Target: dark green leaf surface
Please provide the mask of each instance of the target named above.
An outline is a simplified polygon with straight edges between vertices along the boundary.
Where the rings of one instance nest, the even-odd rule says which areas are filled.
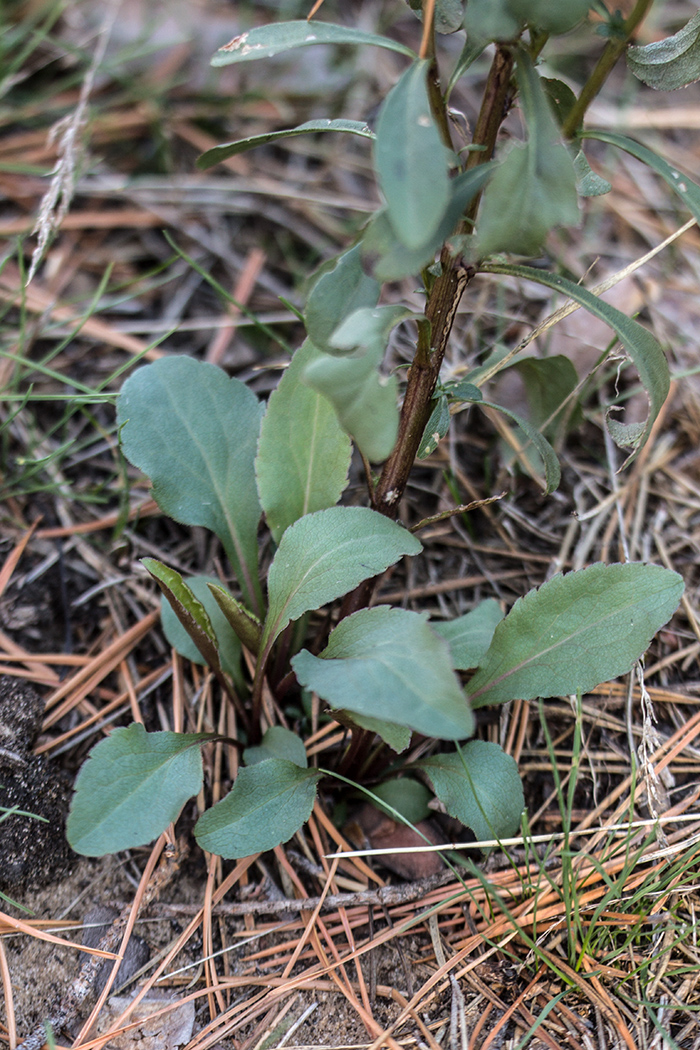
[[[374,135],[366,123],[342,119],[315,119],[291,129],[283,129],[220,145],[208,150],[197,158],[196,165],[200,170],[205,170],[233,156],[265,144],[301,135],[321,133],[329,131],[354,134],[366,138],[373,139]]]
[[[593,4],[591,0],[507,0],[509,8],[514,15],[540,30],[553,35],[565,33],[574,28],[587,15],[588,11]]]
[[[271,566],[268,577],[269,609],[264,632],[263,647],[268,646],[291,621],[342,596],[363,581],[384,571],[404,555],[416,555],[422,548],[420,542],[404,528],[375,511],[360,507],[333,507],[301,518],[285,532]]]
[[[240,641],[252,654],[257,655],[259,650],[262,633],[262,622],[240,602],[232,596],[228,590],[216,582],[208,584],[210,593],[232,629]]]
[[[588,691],[602,682],[627,673],[646,649],[657,630],[668,621],[677,607],[683,592],[683,582],[680,576],[662,567],[635,563],[608,565],[598,563],[580,571],[557,576],[517,601],[508,615],[497,627],[490,647],[466,690],[474,708],[519,698],[526,700]]]
[[[448,642],[453,666],[459,670],[466,670],[476,667],[490,646],[497,624],[504,618],[499,602],[494,599],[486,599],[470,612],[460,617],[447,621],[431,621],[430,626]]]
[[[302,380],[307,367],[324,356],[308,339],[294,355],[277,388],[270,396],[261,429],[256,466],[259,497],[273,538],[278,544],[287,527],[304,515],[335,505],[347,485],[351,453],[351,441],[341,426],[332,402]]]
[[[195,836],[200,848],[228,859],[237,859],[270,850],[287,841],[300,828],[310,815],[315,801],[317,781],[323,776],[317,769],[301,769],[296,763],[278,758],[269,758],[250,766],[241,768],[231,791],[225,798],[203,814],[195,826]]]
[[[424,784],[410,777],[402,777],[385,781],[374,788],[372,793],[394,810],[398,811],[404,818],[414,825],[430,816],[431,812],[428,804],[433,796]],[[393,816],[390,810],[385,811]]]
[[[697,12],[684,27],[671,37],[642,46],[635,46],[628,48],[626,53],[627,63],[633,74],[644,83],[658,90],[675,90],[689,85],[700,79],[700,12]]]
[[[578,375],[574,366],[568,357],[561,355],[554,355],[544,358],[525,358],[512,366],[522,377],[525,387],[528,405],[529,421],[538,428],[543,428],[543,432],[551,439],[553,439],[563,418],[569,415],[575,405],[570,404],[569,399],[578,385]]]
[[[342,724],[352,724],[377,735],[393,750],[398,754],[402,753],[409,747],[413,732],[408,728],[398,724],[364,715],[360,715],[355,712],[342,712],[346,720],[340,717],[340,711],[334,711],[335,715]]]
[[[449,739],[465,739],[473,733],[474,719],[452,667],[448,644],[427,625],[427,616],[385,606],[360,611],[344,619],[330,635],[328,646],[318,658],[304,649],[293,658],[292,665],[300,683],[316,692],[334,707],[406,726],[425,735]]]
[[[220,671],[221,667],[216,635],[207,611],[203,604],[194,594],[177,571],[152,558],[142,559],[142,564],[158,583],[174,614],[204,660],[213,670]]]
[[[450,196],[448,173],[444,147],[432,116],[427,92],[426,79],[429,61],[416,61],[402,76],[383,103],[378,119],[374,147],[375,167],[380,187],[387,203],[387,213],[395,235],[408,248],[417,249],[435,234],[448,207]]]
[[[478,842],[509,837],[517,832],[524,807],[523,790],[515,761],[495,743],[474,740],[462,745],[460,753],[438,754],[417,763],[427,774],[437,795],[449,814],[473,831]]]
[[[221,540],[247,600],[255,612],[260,610],[262,602],[257,573],[257,528],[261,513],[255,481],[254,461],[263,407],[252,392],[238,379],[229,379],[221,369],[186,356],[165,357],[136,371],[126,380],[118,401],[118,422],[123,450],[128,459],[153,480],[153,496],[165,513],[185,525],[200,525],[212,530]]]
[[[207,734],[179,734],[171,732],[147,733],[141,724],[135,723],[127,728],[117,728],[93,749],[78,776],[67,825],[67,837],[73,849],[82,855],[99,856],[147,844],[163,832],[178,816],[185,802],[200,791],[203,776],[201,753],[197,744],[207,738]]]
[[[223,66],[235,63],[266,58],[294,49],[319,44],[343,44],[376,46],[395,51],[413,58],[415,54],[411,49],[387,37],[365,32],[353,27],[315,21],[299,20],[256,27],[239,35],[218,50],[210,61],[213,66]]]
[[[514,40],[521,31],[523,24],[523,19],[512,12],[509,0],[469,0],[466,9],[464,23],[468,39],[474,45],[491,41],[503,41]]]
[[[441,393],[434,401],[434,406],[432,410],[417,452],[417,459],[421,460],[428,457],[437,447],[439,443],[449,430],[450,418],[449,403],[446,395]]]
[[[614,330],[637,371],[648,398],[650,407],[649,415],[632,454],[626,461],[625,466],[633,460],[646,441],[656,418],[668,394],[670,383],[669,369],[663,351],[654,336],[647,329],[580,285],[560,276],[529,267],[491,263],[483,267],[484,271],[503,273],[532,280],[559,291],[578,303],[607,324]]]
[[[234,679],[240,679],[241,653],[241,645],[238,637],[220,608],[209,587],[210,583],[219,587],[219,582],[215,577],[203,576],[192,576],[184,581],[194,596],[202,605],[208,617],[214,633],[216,645],[222,669]],[[163,631],[168,642],[181,655],[195,663],[201,664],[207,662],[178,618],[168,600],[164,598],[161,607],[161,620]]]
[[[329,342],[333,334],[345,318],[361,307],[375,307],[379,299],[380,287],[377,281],[365,274],[361,264],[361,243],[339,256],[333,267],[322,274],[314,284],[309,295],[305,312],[305,324],[310,339],[318,348],[326,352],[332,352]]]
[[[444,34],[451,34],[461,29],[464,16],[464,0],[436,0],[434,12],[434,25],[436,32]],[[409,5],[422,21],[422,0],[408,0]]]
[[[292,762],[301,768],[307,768],[308,764],[305,746],[302,739],[296,734],[281,726],[272,726],[264,733],[261,745],[247,748],[243,752],[244,761],[248,766],[256,764],[269,758],[283,759]]]

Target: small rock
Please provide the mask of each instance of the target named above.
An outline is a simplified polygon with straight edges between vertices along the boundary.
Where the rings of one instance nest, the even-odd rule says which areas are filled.
[[[150,1017],[168,1005],[169,999],[165,991],[161,996],[156,989],[140,1002],[129,1018],[129,1023],[140,1021],[140,1025],[110,1039],[104,1050],[172,1050],[189,1042],[193,1032],[195,1016],[195,1005],[193,1001],[173,1006],[171,1010],[156,1017]],[[134,996],[115,996],[110,998],[101,1012],[97,1022],[97,1034],[103,1034],[128,1006]]]

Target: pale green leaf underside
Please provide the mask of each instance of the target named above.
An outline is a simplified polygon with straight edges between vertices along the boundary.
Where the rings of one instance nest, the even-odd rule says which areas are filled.
[[[677,607],[683,592],[683,582],[680,576],[662,567],[635,563],[608,565],[599,563],[583,570],[557,576],[517,601],[508,615],[496,628],[492,642],[476,673],[466,688],[473,707],[505,702],[517,698],[526,700],[588,691],[603,682],[628,672],[648,646],[656,631],[668,621]]]
[[[689,85],[700,79],[700,12],[697,12],[684,27],[671,37],[642,46],[628,48],[626,54],[627,64],[635,76],[644,83],[658,90],[675,90]]]
[[[261,597],[257,574],[257,528],[261,512],[255,483],[254,460],[263,408],[255,396],[240,380],[230,378],[218,367],[178,355],[162,359],[137,370],[126,380],[118,401],[118,420],[123,450],[128,459],[152,480],[154,497],[165,514],[186,525],[200,525],[212,530],[221,540],[249,604],[256,611],[260,611]]]
[[[467,742],[460,749],[462,753],[439,754],[417,763],[428,775],[438,798],[444,803],[448,813],[474,832],[478,841],[506,838],[517,832],[524,807],[523,790],[515,761],[495,743],[476,740]]]
[[[402,725],[426,735],[449,739],[465,739],[474,732],[474,720],[452,666],[448,644],[426,623],[427,616],[384,606],[359,611],[343,620],[330,635],[328,646],[318,658],[303,649],[291,662],[300,684],[313,690],[334,707]]]
[[[332,268],[327,270],[318,277],[309,294],[305,311],[305,325],[311,341],[321,350],[330,352],[329,340],[345,318],[361,307],[375,307],[378,301],[381,288],[378,282],[364,272],[361,263],[361,243],[340,255]]]
[[[236,37],[217,51],[210,62],[214,67],[271,57],[289,50],[319,44],[346,44],[378,46],[415,58],[415,53],[409,48],[387,37],[365,32],[352,27],[314,21],[299,20],[256,27]]]
[[[453,666],[459,670],[466,670],[476,667],[491,643],[496,626],[502,621],[503,615],[499,602],[494,599],[485,599],[472,612],[448,621],[431,621],[430,626],[448,642]]]
[[[333,507],[301,518],[284,533],[268,574],[269,607],[262,644],[264,651],[289,622],[342,596],[363,581],[384,571],[404,555],[416,555],[422,548],[420,542],[404,528],[375,511],[360,507]]]
[[[282,129],[219,145],[205,152],[197,158],[196,165],[200,170],[204,170],[231,157],[262,145],[301,135],[329,132],[348,133],[373,140],[374,135],[368,125],[363,122],[341,119],[324,119],[312,120],[290,129]]]
[[[262,424],[256,464],[258,491],[267,522],[275,542],[279,543],[284,532],[293,522],[307,514],[335,505],[347,484],[351,453],[351,441],[341,426],[332,404],[321,394],[301,380],[308,365],[322,356],[320,352],[308,339],[294,355],[277,388],[270,397]]]
[[[315,800],[317,783],[322,775],[318,770],[301,768],[295,763],[281,758],[270,758],[240,769],[231,792],[221,801],[204,813],[195,826],[195,836],[201,848],[228,859],[237,859],[272,849],[289,839],[310,816]]]
[[[147,733],[141,724],[135,723],[127,728],[117,728],[93,749],[78,776],[67,825],[67,838],[76,852],[89,856],[99,856],[147,844],[163,832],[178,816],[185,802],[200,790],[203,773],[199,742],[206,738],[206,734]]]

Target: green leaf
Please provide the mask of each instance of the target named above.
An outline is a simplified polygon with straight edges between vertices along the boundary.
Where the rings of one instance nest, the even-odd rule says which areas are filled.
[[[315,21],[299,20],[256,27],[237,36],[215,53],[211,61],[212,65],[218,67],[240,62],[272,57],[290,50],[316,44],[344,44],[378,46],[415,58],[415,51],[387,37],[365,32],[356,28]]]
[[[300,683],[316,692],[334,707],[404,725],[423,734],[448,739],[464,739],[474,732],[474,719],[452,667],[449,646],[427,623],[427,616],[386,606],[379,606],[371,609],[364,609],[342,620],[332,632],[327,646],[319,658],[304,649],[293,658],[292,666]]]
[[[462,28],[464,15],[464,0],[436,0],[434,12],[434,27],[437,32],[443,34],[453,34]],[[407,0],[410,7],[422,21],[422,0]]]
[[[203,607],[213,631],[215,643],[222,669],[238,682],[241,678],[241,645],[238,637],[210,590],[209,583],[219,587],[219,582],[215,577],[205,576],[192,576],[183,581],[194,597]],[[164,598],[161,607],[161,620],[163,631],[168,642],[181,655],[195,663],[205,663],[206,659],[197,647],[191,636],[181,622],[168,600]]]
[[[263,637],[263,647],[268,647],[289,622],[342,596],[364,580],[382,573],[404,555],[416,555],[422,548],[421,543],[404,528],[375,511],[360,507],[333,507],[301,518],[284,533],[268,574],[269,609]]]
[[[576,102],[576,96],[572,89],[564,82],[556,78],[541,77],[540,82],[555,116],[558,126],[562,125]]]
[[[544,433],[553,440],[562,421],[562,414],[566,415],[571,413],[572,407],[568,400],[578,385],[578,374],[570,359],[561,354],[543,358],[525,358],[512,366],[521,376],[525,386],[530,422],[538,428],[544,427]]]
[[[232,596],[228,590],[216,582],[208,584],[210,593],[232,629],[240,641],[252,654],[257,655],[259,650],[262,633],[262,625],[260,620],[236,599]]]
[[[258,746],[246,748],[242,754],[246,765],[250,766],[270,758],[283,759],[292,762],[301,768],[307,768],[308,764],[305,746],[301,738],[290,730],[280,726],[271,726],[263,736],[262,743]]]
[[[316,785],[322,775],[317,769],[303,769],[294,762],[278,758],[269,758],[253,765],[241,768],[231,791],[225,798],[203,814],[195,825],[195,836],[200,848],[228,859],[237,859],[270,850],[287,841],[301,827],[311,814],[316,796]]]
[[[243,382],[228,378],[221,369],[185,356],[165,357],[136,371],[126,380],[118,401],[118,422],[123,450],[128,459],[153,480],[153,496],[163,511],[182,524],[203,526],[212,530],[220,539],[250,606],[258,613],[263,605],[257,570],[257,528],[261,513],[255,481],[254,461],[263,407]]]
[[[305,324],[309,337],[318,348],[326,352],[332,352],[330,341],[332,335],[346,317],[361,307],[375,307],[378,301],[381,288],[378,282],[365,274],[361,264],[361,243],[338,257],[332,269],[326,270],[315,282],[308,297],[305,315]]]
[[[392,329],[402,322],[409,320],[424,320],[424,316],[400,304],[358,308],[348,315],[333,333],[329,341],[329,352],[345,354],[359,348],[367,349],[376,348],[383,353],[387,345]]]
[[[141,724],[134,723],[127,728],[118,728],[94,747],[78,775],[66,830],[69,843],[76,852],[88,856],[100,856],[147,844],[163,832],[178,816],[185,802],[200,791],[203,777],[201,753],[197,744],[209,738],[207,734],[182,734],[170,732],[147,733]]]
[[[468,39],[474,45],[491,41],[505,41],[514,40],[520,34],[523,24],[523,19],[512,12],[509,0],[468,0],[464,21],[464,26],[467,32]]]
[[[587,197],[603,195],[611,191],[612,187],[610,183],[591,168],[582,150],[578,150],[574,155],[573,161],[576,178],[577,193],[581,196]]]
[[[436,233],[449,204],[450,192],[445,150],[431,112],[427,91],[426,78],[430,61],[415,61],[386,97],[379,113],[374,147],[375,167],[380,187],[387,203],[387,214],[395,235],[408,248],[417,249]]]
[[[568,150],[562,141],[539,77],[528,55],[521,50],[518,54],[516,75],[521,106],[528,133],[527,144],[512,146],[485,190],[477,227],[479,252],[482,257],[503,251],[528,255],[538,255],[547,234],[553,228],[578,224],[580,217],[573,162]]]
[[[626,55],[628,67],[637,78],[649,86],[658,90],[673,90],[684,87],[700,79],[700,12],[697,12],[684,27],[671,37],[642,46],[634,46],[627,49]]]
[[[539,430],[522,417],[501,405],[481,399],[476,404],[496,410],[512,419],[524,433],[539,454],[543,462],[545,477],[545,495],[555,491],[559,484],[561,477],[561,473],[558,460],[551,445]]]
[[[655,632],[671,618],[683,593],[683,581],[679,575],[662,567],[637,563],[606,565],[598,563],[580,571],[557,576],[518,600],[508,615],[496,629],[492,643],[466,690],[474,707],[500,703],[517,698],[525,700],[588,691],[602,682],[626,673],[647,648]]]
[[[434,260],[436,253],[455,230],[468,205],[493,174],[496,166],[491,162],[474,168],[455,177],[450,183],[450,201],[436,232],[421,245],[413,249],[407,248],[396,235],[390,222],[386,208],[380,209],[367,226],[361,244],[363,259],[371,266],[376,277],[383,282],[417,274]]]
[[[515,761],[494,743],[474,739],[461,746],[461,753],[439,754],[420,761],[417,765],[426,772],[438,797],[450,815],[472,830],[479,842],[512,836],[518,831],[522,812],[525,806],[522,786]]]
[[[534,0],[508,0],[508,7],[515,16],[524,20],[529,24],[549,34],[556,35],[565,33],[574,28],[587,15],[588,11],[593,5],[593,0]]]
[[[627,137],[616,133],[596,130],[583,132],[580,137],[594,139],[614,145],[635,157],[657,172],[671,188],[683,201],[694,217],[700,224],[700,187],[686,175],[678,170],[646,147]]]
[[[302,516],[336,504],[347,484],[351,453],[351,443],[330,401],[303,381],[307,366],[323,357],[320,352],[308,339],[294,355],[277,388],[270,396],[261,429],[256,466],[259,497],[274,541],[278,544],[286,528]]]
[[[448,400],[446,394],[442,394],[433,399],[434,405],[417,452],[417,459],[421,460],[428,457],[437,447],[440,441],[448,432],[451,419]]]
[[[317,119],[311,120],[291,129],[283,129],[253,136],[233,142],[222,144],[208,150],[197,158],[196,165],[198,169],[204,170],[231,157],[261,145],[296,136],[330,131],[348,133],[371,139],[375,137],[368,125],[364,122],[341,119]]]
[[[411,742],[412,732],[409,728],[387,721],[355,713],[334,711],[335,717],[343,724],[355,725],[377,735],[398,754],[406,750]]]
[[[398,433],[399,412],[397,403],[398,383],[395,376],[383,377],[378,370],[383,354],[383,347],[377,346],[360,356],[338,357],[324,354],[308,364],[304,372],[304,382],[326,398],[333,406],[341,426],[355,441],[362,453],[372,462],[380,462],[389,456],[395,445]]]
[[[372,789],[372,793],[392,808],[384,810],[393,817],[391,810],[397,811],[408,821],[414,825],[427,818],[432,814],[428,804],[432,798],[432,794],[424,784],[410,777],[402,777],[385,781]],[[380,808],[377,803],[373,801],[374,805]]]
[[[466,670],[476,667],[490,646],[496,627],[504,617],[499,602],[494,599],[486,599],[470,612],[460,617],[447,621],[430,621],[430,627],[448,642],[453,666],[459,670]]]
[[[607,324],[615,331],[625,351],[637,370],[649,402],[650,410],[648,418],[634,450],[625,462],[625,467],[633,460],[646,441],[670,388],[670,377],[667,363],[663,351],[654,336],[641,325],[581,286],[563,277],[528,267],[492,263],[483,267],[485,272],[503,273],[535,281],[560,292],[578,303]]]
[[[177,571],[152,558],[144,558],[141,562],[152,577],[157,581],[174,614],[204,660],[214,671],[221,671],[221,666],[217,638],[208,613],[202,602],[195,595]]]

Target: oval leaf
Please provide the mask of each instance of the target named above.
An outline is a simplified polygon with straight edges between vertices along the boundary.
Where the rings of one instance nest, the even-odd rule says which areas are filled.
[[[360,507],[336,507],[320,511],[300,519],[285,532],[270,568],[268,577],[269,609],[263,637],[263,648],[268,648],[286,625],[304,614],[342,596],[364,580],[383,572],[404,555],[416,555],[422,548],[421,543],[404,528],[375,511]]]
[[[390,807],[385,810],[392,818],[396,811],[411,824],[416,824],[432,815],[428,803],[432,800],[432,795],[423,783],[410,777],[402,777],[385,781],[374,788],[372,794]],[[372,804],[379,808],[377,802],[373,799]]]
[[[123,450],[128,459],[152,480],[154,497],[165,514],[186,525],[200,525],[212,530],[220,539],[247,599],[255,612],[261,611],[262,599],[257,572],[257,529],[261,511],[255,482],[254,461],[263,407],[243,382],[228,378],[220,368],[182,356],[163,358],[138,370],[125,381],[118,402],[118,422]]]
[[[208,738],[207,734],[182,734],[171,732],[147,733],[141,724],[135,723],[127,728],[116,728],[93,749],[78,775],[66,830],[68,839],[74,851],[87,856],[99,856],[147,844],[163,832],[178,816],[185,802],[200,791],[203,777],[201,752],[197,744]]]
[[[496,626],[502,621],[503,615],[499,602],[494,599],[486,599],[470,612],[462,616],[449,621],[431,621],[429,626],[448,642],[453,666],[459,670],[466,670],[476,667],[490,646]]]
[[[449,814],[474,832],[479,842],[508,837],[517,832],[525,805],[522,786],[515,761],[495,743],[477,740],[466,743],[460,749],[461,753],[439,754],[416,763],[427,774],[437,795]]]
[[[368,125],[364,122],[341,119],[315,119],[291,129],[283,129],[254,136],[234,142],[222,144],[207,151],[197,158],[196,165],[200,170],[204,170],[233,156],[259,146],[285,138],[330,131],[348,133],[371,139],[375,137]]]
[[[271,395],[262,425],[256,463],[259,497],[273,538],[278,544],[287,527],[303,516],[336,504],[347,484],[351,453],[351,441],[341,426],[331,402],[301,380],[306,368],[321,357],[320,352],[308,339],[294,355],[277,388]]]
[[[329,352],[329,339],[345,318],[359,308],[377,306],[381,287],[374,279],[366,275],[361,264],[361,245],[356,245],[338,258],[334,266],[322,274],[314,284],[308,297],[305,315],[306,328],[310,338],[319,349]]]
[[[211,60],[211,64],[218,67],[240,62],[267,58],[293,49],[319,44],[346,44],[379,46],[414,58],[415,53],[409,48],[389,38],[370,33],[351,27],[313,21],[299,20],[256,27],[236,37],[217,51]]]
[[[247,748],[243,751],[243,757],[246,765],[250,766],[270,758],[278,758],[290,761],[302,768],[307,768],[308,764],[305,746],[302,739],[296,734],[281,726],[272,726],[264,733],[261,745]]]
[[[634,75],[644,83],[658,90],[672,90],[682,88],[700,79],[700,12],[697,12],[684,27],[671,37],[642,46],[628,48],[626,54],[627,64]]]
[[[208,616],[213,633],[222,669],[236,680],[240,679],[241,647],[239,639],[212,593],[208,584],[221,586],[216,578],[207,576],[192,576],[183,581],[204,609]],[[164,598],[161,607],[161,620],[163,631],[168,642],[181,655],[195,663],[201,664],[206,662],[206,658],[197,647],[191,636],[181,623],[168,600]]]
[[[416,248],[424,244],[436,231],[448,207],[450,192],[445,150],[431,112],[426,83],[429,61],[416,61],[403,75],[385,99],[378,118],[374,151],[376,171],[380,187],[387,203],[387,213],[396,236],[407,248]]]
[[[284,759],[269,758],[254,765],[241,768],[231,791],[225,798],[203,814],[195,826],[195,836],[201,848],[227,859],[237,859],[273,849],[290,838],[310,816],[315,801],[317,781],[323,776],[317,769],[301,769],[296,763]]]
[[[334,707],[402,725],[431,737],[450,739],[465,739],[474,732],[474,719],[452,667],[448,644],[427,625],[427,616],[386,606],[362,610],[344,619],[331,633],[328,645],[319,658],[304,649],[293,658],[292,665],[299,683],[317,693]]]
[[[647,648],[656,631],[668,621],[677,607],[683,592],[683,580],[678,574],[658,566],[635,563],[608,565],[598,563],[583,570],[557,576],[517,601],[506,618],[496,628],[492,642],[477,672],[466,687],[473,707],[505,702],[517,698],[526,700],[588,691],[602,682],[627,673]]]

